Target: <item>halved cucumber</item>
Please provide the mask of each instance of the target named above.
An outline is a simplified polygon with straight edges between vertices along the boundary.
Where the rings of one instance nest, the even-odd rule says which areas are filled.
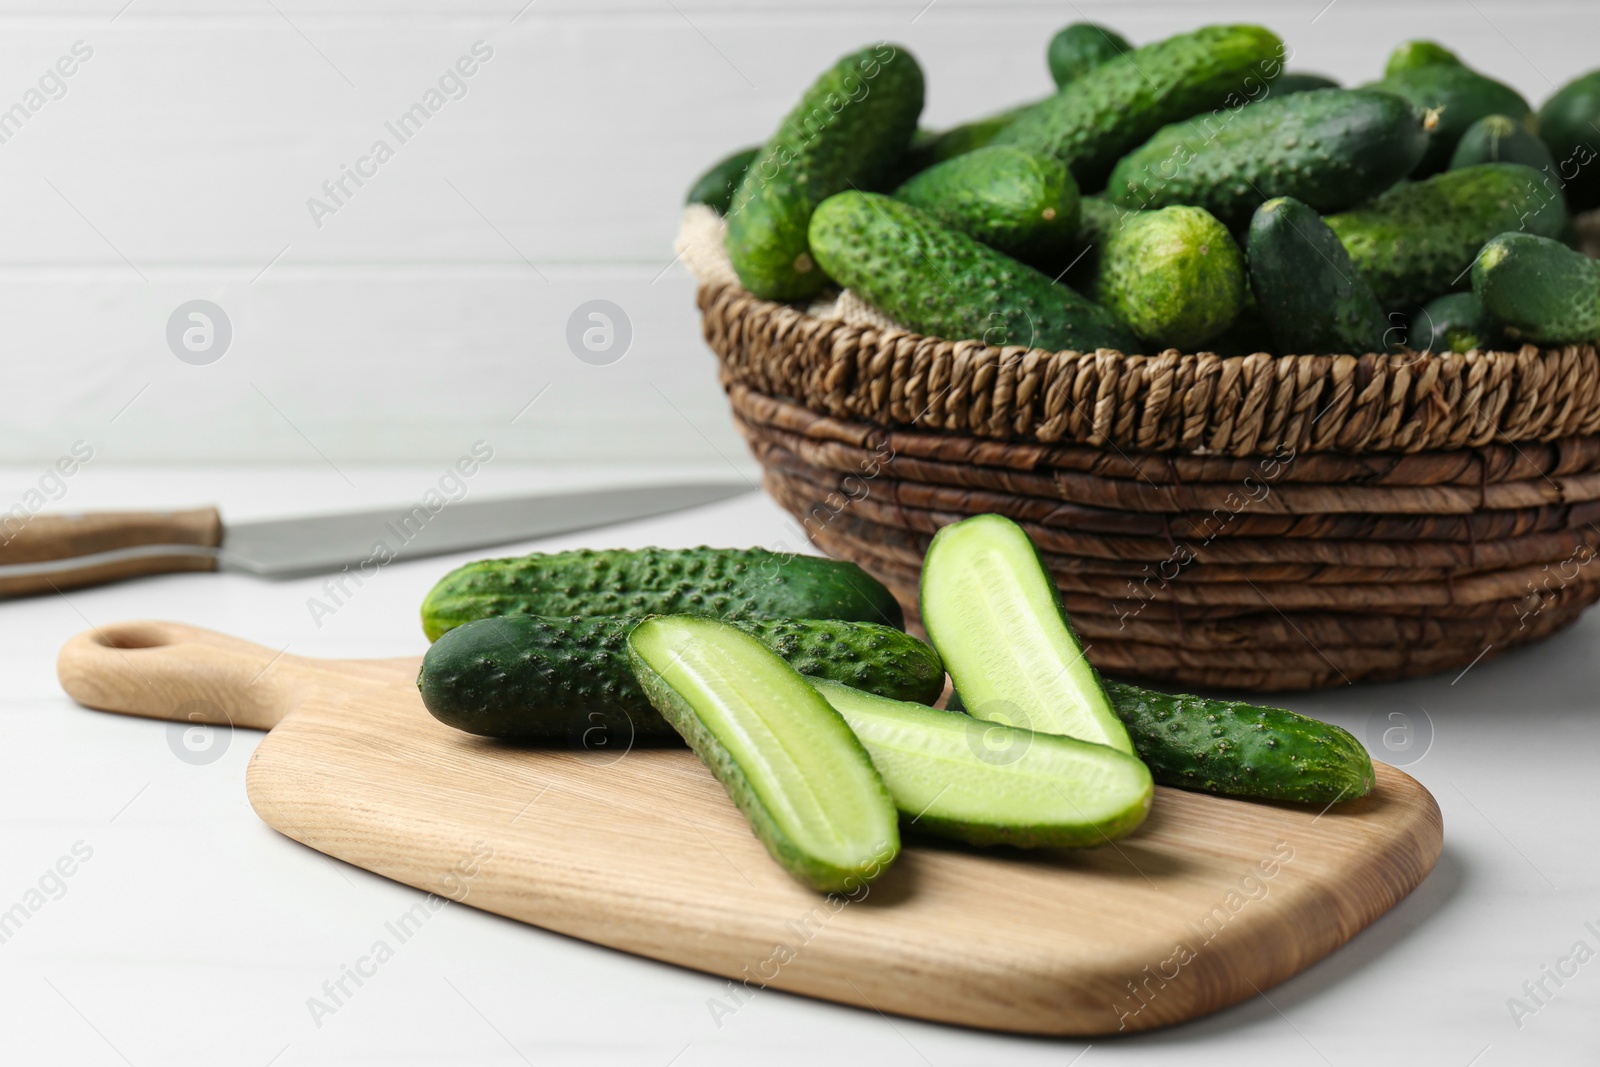
[[[925,556],[920,586],[920,607],[924,626],[973,717],[1101,744],[1134,756],[1134,748],[1066,616],[1056,588],[1036,548],[1021,527],[1003,516],[987,513],[940,529]]]
[[[811,683],[839,712],[863,744],[910,827],[979,845],[1003,843],[1027,847],[1050,846],[1086,847],[1102,844],[1130,833],[1145,819],[1154,793],[1151,773],[1141,761],[1106,746],[1017,728],[875,695],[821,679]]]
[[[775,860],[798,879],[821,891],[854,891],[880,875],[899,852],[896,807],[869,756],[841,716],[794,669],[755,638],[721,621],[696,616],[657,616],[638,625],[628,637],[629,656],[637,679],[652,703],[721,782]]]

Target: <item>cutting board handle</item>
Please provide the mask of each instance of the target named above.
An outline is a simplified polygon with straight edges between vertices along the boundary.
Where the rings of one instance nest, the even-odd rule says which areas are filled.
[[[129,621],[91,629],[72,638],[58,654],[58,676],[64,690],[78,702],[92,708],[162,719],[267,730],[278,723],[294,702],[296,682],[303,673],[304,660],[269,648],[203,629],[165,621]]]

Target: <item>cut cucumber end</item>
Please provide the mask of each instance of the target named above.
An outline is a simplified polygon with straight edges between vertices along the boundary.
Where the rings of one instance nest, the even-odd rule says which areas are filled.
[[[628,637],[630,657],[636,675],[650,700],[719,779],[772,856],[795,877],[822,891],[848,892],[877,878],[899,852],[899,835],[895,805],[869,756],[843,719],[791,666],[753,637],[726,623],[696,616],[659,616],[642,622]]]
[[[1021,527],[1001,515],[980,515],[943,528],[935,536],[925,558],[920,587],[920,605],[924,625],[972,716],[1046,733],[1059,734],[1111,747],[1131,756],[1135,751],[1061,606],[1058,592],[1036,548]]]

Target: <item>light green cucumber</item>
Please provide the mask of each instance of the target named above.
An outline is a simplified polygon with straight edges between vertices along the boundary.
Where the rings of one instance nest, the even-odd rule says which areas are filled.
[[[1576,343],[1600,340],[1600,263],[1556,241],[1527,234],[1506,233],[1486,243],[1472,269],[1472,288],[1487,313],[1513,339],[1552,343]]]
[[[1435,65],[1462,65],[1455,53],[1434,41],[1422,39],[1408,40],[1397,46],[1388,57],[1384,70],[1385,77],[1419,67]]]
[[[1080,212],[1077,185],[1064,165],[1054,158],[1035,155],[1011,146],[987,146],[923,170],[895,191],[894,197],[923,210],[947,227],[966,233],[989,247],[1027,261],[1048,257],[1064,250],[1076,231]]]
[[[855,892],[883,874],[898,853],[900,845],[895,804],[864,748],[839,713],[787,663],[755,638],[721,621],[696,616],[658,616],[641,623],[628,636],[629,656],[638,681],[652,703],[720,781],[774,859],[795,878],[822,892]]]

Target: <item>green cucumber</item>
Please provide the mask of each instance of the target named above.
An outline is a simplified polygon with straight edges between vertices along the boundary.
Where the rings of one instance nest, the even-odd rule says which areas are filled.
[[[1309,206],[1289,197],[1268,200],[1256,211],[1250,223],[1247,244],[1250,279],[1260,317],[1272,339],[1273,350],[1282,355],[1352,354],[1381,353],[1387,350],[1389,321],[1371,288],[1355,268],[1338,237]]]
[[[1133,45],[1114,31],[1093,23],[1081,22],[1068,25],[1057,32],[1051,39],[1047,48],[1047,63],[1056,87],[1061,88],[1078,79],[1086,72],[1134,51]]]
[[[1555,159],[1557,180],[1566,183],[1564,191],[1573,212],[1584,212],[1600,206],[1600,69],[1574,78],[1551,96],[1538,110],[1539,133]]]
[[[1360,742],[1342,728],[1285,710],[1188,695],[1170,695],[1110,681],[1105,685],[1120,721],[1126,725],[1138,754],[1159,784],[1221,795],[1328,805],[1368,794],[1375,782],[1371,759]]]
[[[918,130],[894,171],[902,180],[890,183],[896,185],[928,168],[986,146],[1025,109],[1025,105],[939,131]]]
[[[1088,847],[1110,842],[1138,828],[1148,812],[1153,794],[1151,773],[1140,760],[1103,745],[1030,731],[874,695],[832,682],[813,680],[813,686],[840,713],[867,750],[909,828],[978,845],[1006,844],[1024,847]]]
[[[758,158],[762,146],[751,146],[733,153],[719,161],[697,178],[685,197],[685,204],[704,204],[725,215],[728,211],[735,192],[750,164]]]
[[[1400,96],[1422,110],[1435,113],[1436,123],[1431,129],[1426,150],[1411,176],[1419,179],[1446,169],[1459,140],[1474,122],[1490,115],[1504,115],[1521,122],[1531,121],[1531,107],[1516,90],[1460,64],[1433,63],[1401,70],[1365,87]]]
[[[1282,72],[1283,44],[1273,33],[1255,25],[1209,26],[1136,49],[1123,61],[1109,62],[1089,70],[1057,94],[1029,108],[995,138],[994,143],[1011,144],[1060,159],[1069,166],[1082,191],[1100,190],[1116,161],[1166,125],[1215,109],[1236,109],[1269,91],[1270,82]]]
[[[1108,197],[1121,206],[1149,209],[1181,204],[1206,208],[1233,231],[1243,228],[1264,200],[1291,196],[1324,213],[1359,205],[1406,176],[1420,160],[1429,143],[1423,112],[1393,94],[1366,90],[1330,89],[1270,97],[1255,103],[1215,129],[1209,123],[1182,121],[1165,127],[1117,164],[1108,183]]]
[[[634,679],[626,652],[626,637],[640,620],[629,616],[577,616],[569,618],[502,616],[463,624],[444,635],[425,653],[418,682],[425,707],[441,722],[474,735],[521,740],[572,740],[596,727],[622,737],[671,735],[673,731],[655,711]],[[902,631],[876,624],[830,620],[730,620],[729,624],[756,638],[805,676],[840,682],[885,697],[931,705],[942,694],[945,677],[942,662],[929,646]]]
[[[1385,78],[1413,68],[1443,64],[1460,66],[1461,62],[1455,53],[1434,41],[1419,39],[1404,42],[1395,48],[1388,57],[1384,70]]]
[[[985,513],[944,527],[935,535],[925,557],[920,584],[920,601],[923,624],[974,716],[1046,733],[1061,734],[1133,754],[1133,747],[1062,607],[1059,593],[1035,546],[1020,526],[1003,516]]]
[[[1342,88],[1341,83],[1330,77],[1315,73],[1286,71],[1273,82],[1269,99],[1287,95],[1320,90]]]
[[[913,206],[878,194],[848,192],[832,197],[817,209],[811,225],[811,246],[827,273],[907,328],[949,340],[978,339],[995,346],[1018,345],[1046,349],[1091,352],[1101,347],[1136,352],[1138,343],[1109,312],[1038,271],[943,225]]]
[[[789,665],[755,638],[721,621],[696,616],[657,616],[637,625],[626,641],[637,679],[652,703],[719,780],[772,857],[795,878],[822,892],[854,892],[881,875],[900,851],[896,806],[869,756],[840,714]]]
[[[1472,289],[1490,317],[1499,323],[1510,338],[1553,343],[1579,343],[1600,340],[1600,263],[1556,241],[1527,234],[1506,233],[1486,243],[1472,268]]]
[[[1491,115],[1478,120],[1469,127],[1458,142],[1449,161],[1449,170],[1482,163],[1499,162],[1519,163],[1552,176],[1556,174],[1555,162],[1548,147],[1523,124],[1503,115]]]
[[[965,233],[996,250],[1026,260],[1057,253],[1071,241],[1079,221],[1078,187],[1064,165],[1054,158],[1038,156],[1010,146],[991,146],[980,148],[924,170],[895,191],[894,197],[921,209],[946,226]]]
[[[1085,295],[1105,307],[1147,344],[1146,352],[1175,348],[1190,352],[1221,334],[1231,325],[1242,306],[1246,284],[1244,256],[1226,227],[1203,208],[1175,205],[1157,210],[1128,212],[1113,222],[1107,209],[1095,208],[1098,216],[1088,225],[1101,233],[1101,241],[1074,269],[1074,279],[1084,286]]]
[[[740,281],[747,290],[763,299],[791,301],[811,297],[827,283],[807,248],[807,231],[813,209],[830,195],[854,187],[874,188],[887,176],[911,140],[923,103],[925,81],[916,60],[903,48],[885,43],[845,55],[811,86],[747,170],[728,211],[727,250]]]
[[[1366,205],[1325,218],[1386,309],[1418,304],[1467,284],[1467,274],[1483,243],[1503,232],[1523,230],[1540,236],[1557,237],[1566,225],[1566,211],[1559,191],[1550,187],[1539,173],[1518,163],[1489,163],[1448,171],[1419,182],[1402,182]]]
[[[471,562],[450,572],[427,594],[421,609],[424,632],[433,641],[452,628],[474,620],[503,615],[633,615],[691,613],[722,617],[832,619],[902,625],[902,611],[890,591],[853,563],[763,550],[701,547],[688,549],[577,550]]]
[[[1472,292],[1457,292],[1435,298],[1418,311],[1411,323],[1412,347],[1418,351],[1462,354],[1474,350],[1503,350],[1520,346],[1504,338],[1501,326],[1488,315],[1477,295]]]

